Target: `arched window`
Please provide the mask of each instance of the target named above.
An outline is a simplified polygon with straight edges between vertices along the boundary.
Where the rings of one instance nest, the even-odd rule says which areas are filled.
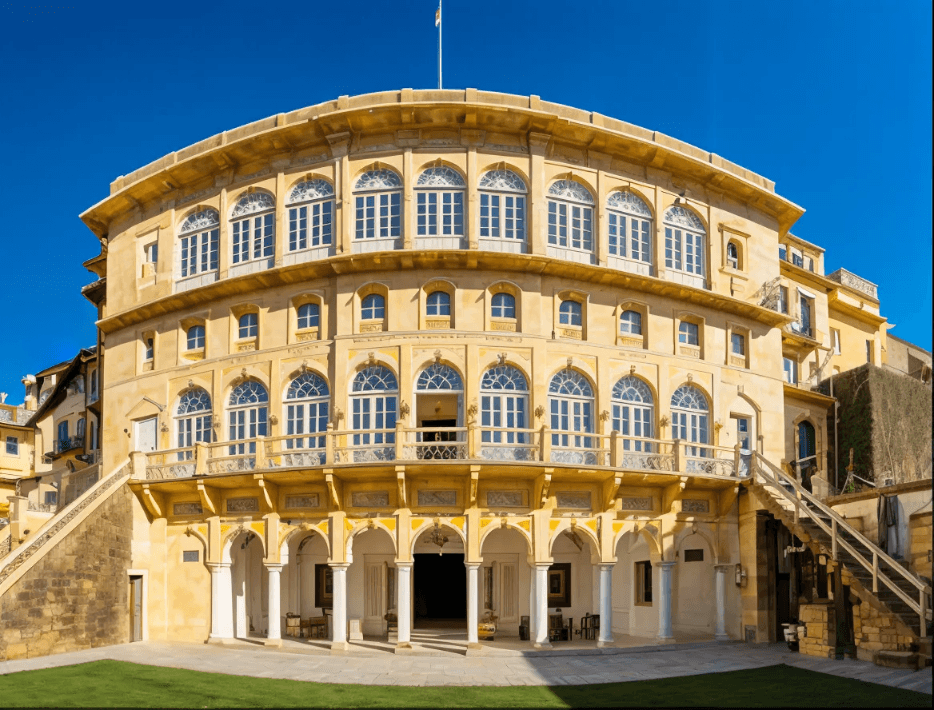
[[[238,323],[238,339],[256,338],[258,334],[258,313],[246,313],[240,316]]]
[[[175,417],[176,448],[183,449],[190,449],[198,442],[210,443],[213,439],[212,420],[212,405],[210,395],[202,388],[193,388],[185,392],[180,398],[176,408]],[[179,460],[189,460],[193,458],[193,450],[179,452],[178,456]]]
[[[242,442],[230,445],[229,450],[230,455],[246,453],[255,453],[255,441],[245,442],[267,434],[267,422],[268,394],[264,386],[258,382],[249,380],[235,387],[231,393],[229,401],[229,424],[228,439],[232,442]]]
[[[582,327],[582,303],[572,300],[564,300],[560,303],[559,310],[559,324]]]
[[[529,427],[529,397],[527,380],[517,368],[507,365],[500,365],[488,369],[483,375],[480,386],[481,392],[481,413],[482,443],[492,445],[483,449],[483,458],[505,460],[530,460],[533,451],[525,447],[530,443],[529,432],[522,431]]]
[[[330,246],[332,242],[332,222],[334,207],[334,189],[328,182],[320,179],[301,181],[294,186],[287,201],[289,208],[289,251],[293,252],[315,247]]]
[[[642,315],[638,311],[626,310],[620,315],[620,333],[634,335],[642,335]]]
[[[355,240],[378,239],[393,239],[400,238],[402,234],[401,217],[402,180],[398,174],[388,168],[366,172],[358,178],[354,186],[356,219]]]
[[[506,293],[496,293],[491,300],[491,316],[494,318],[509,318],[514,319],[516,316],[516,305],[515,298],[512,294]]]
[[[287,436],[320,434],[320,436],[311,436],[286,439],[286,448],[324,448],[329,412],[329,389],[323,378],[314,373],[306,372],[293,379],[289,385],[286,395],[285,416]]]
[[[79,444],[83,446],[83,440],[85,438],[86,430],[86,420],[82,417],[77,420],[76,431],[76,439],[82,440]]]
[[[480,200],[480,228],[479,235],[481,239],[506,239],[525,244],[525,218],[527,186],[521,177],[511,170],[504,169],[488,171],[482,175],[479,182]]]
[[[813,465],[817,453],[816,444],[816,434],[814,426],[806,420],[799,423],[798,427],[799,447],[799,465],[805,465],[805,461]]]
[[[460,375],[452,368],[446,365],[439,363],[434,363],[422,371],[417,379],[416,388],[417,391],[445,390],[455,392],[463,392],[463,385]]]
[[[275,200],[272,195],[264,192],[254,192],[243,195],[234,206],[231,212],[232,264],[235,265],[260,259],[273,257],[275,236]]]
[[[549,217],[548,226],[548,243],[552,246],[591,253],[593,249],[593,209],[594,199],[590,192],[581,184],[570,180],[558,180],[549,187],[547,200]]]
[[[186,336],[186,349],[190,351],[204,349],[205,345],[205,327],[202,325],[195,325],[188,328]]]
[[[445,412],[451,412],[452,405],[457,413],[450,420],[446,414],[443,419],[433,418],[419,422],[421,427],[430,429],[418,432],[417,442],[455,442],[463,439],[456,428],[462,424],[463,385],[461,377],[458,372],[449,366],[436,361],[421,371],[416,381],[417,403],[417,412],[422,411],[426,400],[433,406],[438,407],[443,406]],[[416,446],[416,454],[418,459],[451,459],[466,458],[466,449],[453,445],[445,445]]]
[[[460,174],[451,168],[442,166],[426,169],[419,175],[415,186],[417,198],[417,236],[463,236],[463,211],[465,183]]]
[[[645,451],[649,452],[653,450],[651,443],[638,440],[653,438],[654,403],[652,394],[647,384],[642,380],[633,376],[622,377],[614,386],[612,393],[612,428],[624,437],[623,442],[623,450]]]
[[[441,291],[434,291],[427,296],[426,303],[426,315],[431,316],[451,316],[450,296],[447,292]]]
[[[672,435],[674,439],[680,439],[686,442],[708,444],[709,440],[708,404],[705,396],[700,390],[690,385],[683,385],[676,390],[671,399],[672,418]],[[689,445],[686,449],[688,456],[699,457],[707,457],[707,449]]]
[[[298,307],[297,312],[297,321],[296,328],[300,330],[319,327],[320,319],[320,309],[318,304],[314,303],[305,303]]]
[[[652,214],[645,202],[633,193],[628,191],[615,191],[610,194],[607,200],[607,219],[609,234],[609,254],[647,263],[651,262],[651,254]]]
[[[378,294],[369,294],[363,298],[361,305],[361,320],[376,320],[385,318],[385,301],[382,295]]]
[[[186,218],[179,229],[180,255],[180,278],[187,278],[218,269],[219,219],[218,213],[212,209],[207,209],[193,214]]]
[[[737,270],[740,268],[739,261],[739,255],[737,245],[731,241],[727,245],[727,262],[730,267]]]
[[[352,383],[352,429],[357,433],[352,436],[354,447],[362,447],[354,452],[354,461],[394,460],[394,430],[396,422],[398,387],[395,375],[385,367],[373,364],[357,373]]]
[[[664,213],[665,233],[665,258],[666,268],[677,270],[701,276],[705,274],[704,261],[704,244],[706,240],[706,233],[702,223],[695,214],[680,206],[672,206]]]
[[[550,422],[553,432],[563,432],[552,434],[552,461],[571,463],[597,463],[592,451],[575,451],[579,449],[593,449],[593,437],[576,435],[574,433],[589,434],[594,432],[594,397],[593,390],[588,380],[580,373],[571,369],[565,369],[555,374],[549,385],[549,396]]]

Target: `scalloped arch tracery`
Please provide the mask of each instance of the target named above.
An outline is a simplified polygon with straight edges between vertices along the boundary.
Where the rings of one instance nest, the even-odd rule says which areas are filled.
[[[199,231],[219,226],[219,215],[218,211],[212,208],[207,208],[188,215],[182,223],[179,229],[180,234]]]
[[[675,205],[668,208],[664,214],[664,221],[669,224],[682,227],[705,234],[706,230],[700,218],[693,212],[681,206]]]
[[[607,207],[649,219],[653,219],[653,214],[651,210],[644,200],[633,192],[628,190],[618,190],[610,193],[607,199]]]
[[[270,193],[263,191],[247,192],[239,198],[231,209],[231,219],[266,211],[271,210],[275,208],[275,198]]]
[[[548,189],[548,195],[554,197],[590,205],[594,205],[594,199],[590,190],[582,184],[574,180],[563,179],[553,182]]]
[[[331,197],[335,195],[334,188],[330,183],[323,179],[315,178],[316,179],[304,180],[298,183],[291,189],[287,202],[288,205],[300,203],[322,198]]]

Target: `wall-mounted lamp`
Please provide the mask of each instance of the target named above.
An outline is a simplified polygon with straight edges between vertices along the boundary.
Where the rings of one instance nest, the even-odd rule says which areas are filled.
[[[747,579],[747,575],[741,564],[737,563],[735,566],[735,580],[736,586],[741,587],[745,587]]]

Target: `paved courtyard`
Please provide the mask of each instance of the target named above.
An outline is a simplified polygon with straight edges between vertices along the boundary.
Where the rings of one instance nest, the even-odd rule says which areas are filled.
[[[257,644],[244,643],[226,646],[156,642],[141,642],[73,652],[38,658],[0,662],[0,674],[83,663],[105,659],[226,674],[316,682],[422,686],[517,685],[576,685],[665,678],[764,667],[783,663],[798,668],[928,693],[932,692],[931,668],[916,672],[876,667],[872,663],[848,659],[840,661],[820,659],[790,652],[784,644],[756,645],[710,642],[614,649],[612,653],[581,655],[522,655],[486,654],[470,656],[445,651],[444,656],[393,655],[364,644],[356,645],[345,655],[335,656],[320,650],[292,647],[271,650]]]

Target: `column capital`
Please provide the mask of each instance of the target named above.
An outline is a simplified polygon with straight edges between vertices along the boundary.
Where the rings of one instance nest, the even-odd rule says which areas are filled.
[[[719,563],[714,565],[715,570],[720,571],[726,571],[734,568],[736,563]]]
[[[465,562],[465,567],[469,569],[478,569],[483,564],[479,562]]]
[[[329,567],[335,570],[342,570],[346,571],[349,567],[351,563],[345,562],[328,562]]]
[[[414,562],[409,560],[405,560],[401,561],[395,560],[394,563],[396,568],[409,569],[414,566]]]
[[[670,568],[674,566],[678,562],[674,561],[662,561],[657,563],[653,563],[653,566],[664,568]]]
[[[601,571],[612,571],[615,566],[615,563],[610,563],[602,562],[598,564]]]
[[[223,569],[232,567],[230,562],[205,562],[206,566],[212,571],[219,571]]]
[[[273,571],[280,572],[284,564],[280,562],[266,563],[264,561],[264,565],[268,571]]]
[[[543,563],[541,562],[537,562],[532,565],[533,566],[538,569],[543,569],[547,570],[555,563],[551,562]]]

